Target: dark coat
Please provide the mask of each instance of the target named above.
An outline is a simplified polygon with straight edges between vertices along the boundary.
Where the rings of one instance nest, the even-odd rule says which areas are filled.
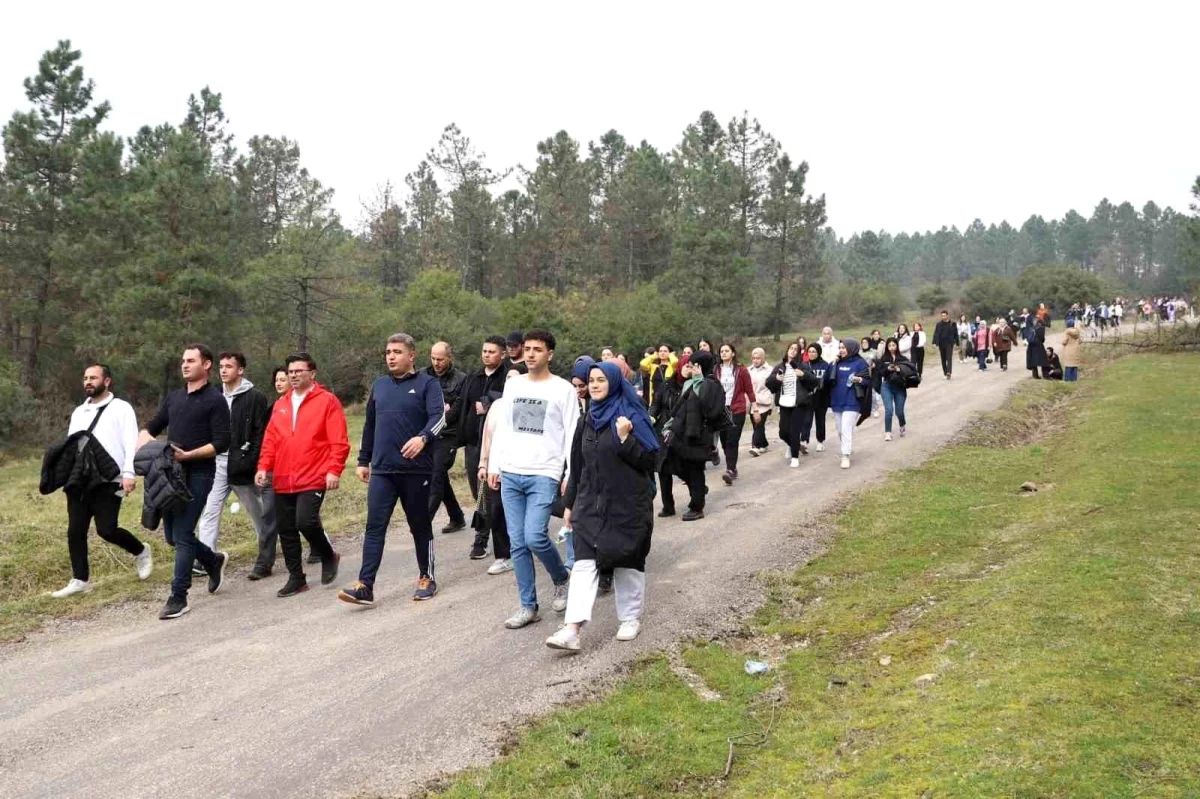
[[[482,431],[487,412],[492,402],[501,397],[503,393],[509,362],[505,361],[493,374],[487,375],[483,367],[467,376],[462,384],[458,400],[457,428],[456,443],[460,446],[480,446],[482,439]],[[483,415],[475,413],[475,401],[482,402],[484,410]]]
[[[996,353],[1009,352],[1015,344],[1017,340],[1016,332],[1010,327],[1006,325],[998,332],[995,332],[993,336],[993,351]]]
[[[811,367],[802,360],[792,364],[782,362],[776,366],[766,380],[765,385],[775,396],[775,402],[778,407],[783,385],[782,376],[786,368],[799,369],[802,373],[797,379],[796,407],[803,407],[811,405],[814,400],[814,393],[819,391],[822,387],[822,379],[816,376]]]
[[[48,448],[43,459],[39,487],[40,494],[47,495],[60,488],[67,493],[77,492],[83,494],[98,486],[112,482],[121,476],[121,469],[111,456],[89,431],[81,430],[72,434],[58,444]]]
[[[228,482],[232,485],[247,485],[253,482],[267,425],[270,419],[271,405],[264,394],[256,389],[251,389],[234,396],[230,411],[230,443],[228,451]]]
[[[137,475],[144,477],[144,499],[141,523],[145,529],[156,530],[164,514],[181,514],[193,497],[187,483],[182,467],[174,458],[174,453],[169,443],[164,441],[151,441],[136,452],[134,462],[134,470]]]
[[[679,399],[681,387],[674,379],[666,379],[654,389],[652,401],[648,412],[654,421],[655,430],[661,438],[666,424],[672,417],[673,410]]]
[[[719,383],[710,377],[703,380],[696,391],[685,389],[673,408],[670,432],[670,455],[686,461],[706,461],[709,457],[714,433],[718,428],[724,413],[725,394]]]
[[[466,373],[452,367],[443,375],[438,375],[435,369],[431,366],[426,368],[426,372],[437,379],[441,386],[444,404],[449,406],[446,416],[445,426],[438,436],[439,443],[448,448],[457,448],[459,439],[459,419],[462,413],[462,404],[460,400],[467,378]]]
[[[893,391],[907,392],[906,380],[911,375],[916,373],[916,367],[909,359],[899,354],[893,359],[890,354],[886,353],[877,360],[875,365],[878,372],[880,388],[885,381]],[[892,371],[887,368],[892,365],[898,366],[896,371]]]
[[[601,570],[616,568],[644,569],[653,526],[652,475],[655,467],[656,453],[645,450],[632,433],[621,443],[610,425],[598,431],[589,422],[582,425],[580,460],[572,462],[573,480],[578,486],[574,499],[571,521],[574,534],[588,543],[597,553],[597,567]]]
[[[947,320],[943,321],[939,320],[936,324],[932,341],[934,345],[938,347],[945,346],[952,347],[956,345],[958,341],[958,333],[956,323],[951,320]]]
[[[1039,368],[1046,365],[1045,339],[1046,328],[1042,325],[1038,325],[1033,328],[1029,341],[1027,349],[1027,369]]]

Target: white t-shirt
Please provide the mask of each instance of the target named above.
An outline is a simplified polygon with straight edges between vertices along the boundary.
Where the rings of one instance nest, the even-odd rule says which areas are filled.
[[[122,477],[134,478],[134,455],[137,447],[138,431],[136,415],[129,403],[110,395],[99,403],[93,403],[90,399],[74,409],[70,419],[68,435],[88,429],[100,408],[105,408],[93,431],[93,436],[120,467]]]
[[[736,384],[736,368],[728,366],[721,365],[717,367],[719,380],[725,393],[725,402],[726,406],[731,406],[734,398],[734,392]]]
[[[796,407],[797,394],[796,387],[797,383],[794,369],[789,363],[783,370],[781,377],[781,390],[779,403],[781,407],[792,408]]]
[[[581,414],[579,402],[574,388],[568,381],[556,376],[534,382],[528,375],[519,375],[506,381],[503,398],[507,404],[497,421],[488,462],[488,474],[508,473],[529,476],[543,476],[559,481],[569,467],[572,440]]]
[[[296,422],[298,414],[298,409],[308,393],[300,394],[293,389],[290,396],[292,409],[292,428],[294,433],[296,426]]]

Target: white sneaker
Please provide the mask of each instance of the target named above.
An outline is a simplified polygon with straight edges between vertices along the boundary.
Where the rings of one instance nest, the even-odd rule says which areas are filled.
[[[516,613],[505,621],[505,627],[509,629],[518,629],[540,620],[540,615],[536,609],[521,607]]]
[[[577,652],[581,650],[580,636],[567,626],[564,626],[555,633],[546,639],[546,646],[553,649],[573,652]]]
[[[630,641],[636,638],[640,631],[640,619],[634,619],[622,622],[616,635],[616,639],[620,641]]]
[[[65,587],[56,591],[52,592],[51,596],[55,598],[65,598],[76,594],[89,593],[95,589],[93,583],[72,578]]]
[[[559,613],[565,612],[567,605],[567,600],[569,581],[565,581],[554,586],[552,606],[553,610]]]
[[[890,442],[893,440],[892,435],[889,431],[888,433],[885,433],[884,440],[886,442]]]
[[[840,468],[845,469],[850,469],[850,460],[849,456],[843,455],[841,461]]]
[[[143,543],[143,551],[136,556],[136,567],[139,580],[146,580],[151,576],[153,568],[153,562],[152,553],[150,545]]]
[[[872,413],[872,417],[875,418],[879,418],[880,414],[881,413],[877,410]]]
[[[821,452],[825,451],[824,443],[818,442],[815,448],[817,452]]]
[[[799,458],[791,458],[789,464],[790,468],[799,468]]]
[[[492,565],[487,570],[487,574],[492,575],[497,575],[512,571],[513,567],[510,559],[496,559]]]

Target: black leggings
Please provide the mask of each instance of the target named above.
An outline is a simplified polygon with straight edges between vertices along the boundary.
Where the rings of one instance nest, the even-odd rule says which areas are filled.
[[[738,447],[743,431],[746,413],[732,413],[733,426],[721,432],[720,436],[724,452],[727,470],[736,471],[738,460]]]
[[[766,433],[766,424],[771,414],[770,410],[760,413],[757,422],[754,422],[752,417],[753,432],[752,437],[752,446],[760,449],[764,449],[768,448],[769,444]]]
[[[825,426],[827,411],[827,407],[810,405],[811,413],[806,420],[801,420],[801,441],[807,444],[809,442],[812,423],[815,419],[816,427],[816,438],[819,443],[823,443],[826,438],[826,431]]]
[[[90,579],[87,540],[88,529],[94,518],[98,535],[104,540],[120,547],[132,555],[141,555],[145,545],[124,528],[119,527],[118,520],[122,497],[116,495],[121,487],[116,483],[106,483],[83,494],[74,491],[67,493],[68,524],[67,535],[73,578],[86,582]]]
[[[913,356],[913,362],[918,373],[918,374],[922,374],[925,357],[925,347],[913,347],[911,351]]]

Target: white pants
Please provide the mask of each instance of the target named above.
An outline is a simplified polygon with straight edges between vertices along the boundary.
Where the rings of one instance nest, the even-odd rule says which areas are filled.
[[[216,552],[222,511],[230,490],[234,491],[250,519],[257,537],[261,540],[263,533],[263,508],[260,493],[253,484],[241,485],[230,485],[228,481],[228,462],[226,458],[216,458],[213,486],[208,497],[198,525],[197,538],[208,547]]]
[[[594,560],[577,560],[572,568],[568,592],[568,601],[564,621],[569,624],[589,622],[598,592],[599,574]],[[618,618],[622,622],[638,619],[642,616],[645,587],[645,573],[634,569],[616,568],[613,575],[613,584]]]
[[[835,422],[839,435],[841,455],[847,456],[851,455],[853,432],[861,415],[856,411],[850,411],[840,412],[834,411]]]

